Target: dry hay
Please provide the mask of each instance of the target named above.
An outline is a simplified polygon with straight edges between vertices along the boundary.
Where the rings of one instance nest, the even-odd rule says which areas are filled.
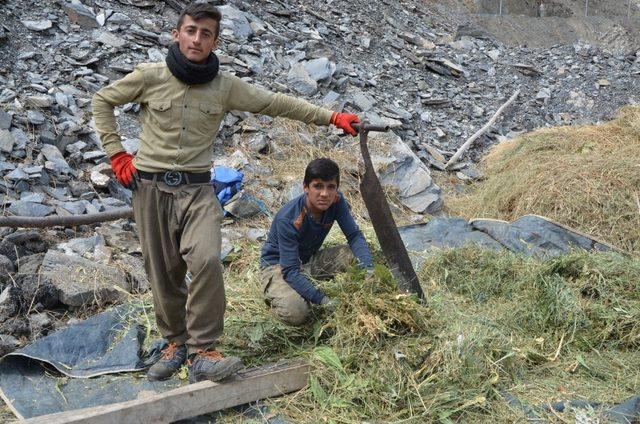
[[[523,215],[532,213],[542,215],[586,233],[600,238],[629,251],[640,252],[640,157],[640,106],[622,108],[617,119],[604,125],[543,129],[514,140],[496,145],[482,163],[487,178],[468,194],[447,199],[448,212],[468,218],[493,218],[511,221]]]

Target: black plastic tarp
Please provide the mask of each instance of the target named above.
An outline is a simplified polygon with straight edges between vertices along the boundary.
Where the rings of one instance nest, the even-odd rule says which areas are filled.
[[[498,250],[504,249],[527,256],[548,257],[570,252],[573,249],[581,249],[589,251],[603,251],[618,250],[614,247],[538,215],[525,215],[512,222],[486,219],[477,219],[469,221],[456,217],[437,217],[424,224],[417,224],[400,227],[399,232],[415,267],[419,268],[425,256],[435,249],[457,248],[469,245],[475,245],[485,249]]]
[[[48,335],[28,346],[5,356],[0,363],[0,394],[17,416],[24,419],[47,414],[131,400],[136,398],[141,391],[162,392],[179,386],[181,382],[175,379],[165,382],[149,382],[144,378],[138,378],[122,372],[144,370],[146,365],[143,359],[141,344],[143,334],[140,326],[142,310],[124,305],[106,311],[73,325]]]
[[[0,386],[3,398],[18,418],[25,419],[53,413],[104,405],[136,399],[141,392],[151,392],[159,393],[177,387],[181,384],[179,380],[174,379],[163,382],[150,382],[145,378],[137,378],[124,374],[104,375],[94,378],[62,378],[58,375],[49,373],[42,363],[25,357],[14,356],[0,362]]]
[[[138,323],[139,310],[125,305],[98,314],[69,327],[61,329],[36,341],[32,344],[5,356],[4,360],[16,356],[35,359],[49,364],[65,375],[77,378],[86,378],[106,374],[111,374],[120,372],[141,370],[145,368],[145,364],[140,358],[141,343],[144,336]]]

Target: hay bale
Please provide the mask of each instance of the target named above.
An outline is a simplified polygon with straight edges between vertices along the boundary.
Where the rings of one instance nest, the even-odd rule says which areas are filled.
[[[640,106],[622,108],[617,119],[604,125],[544,129],[495,146],[482,162],[487,179],[469,194],[450,199],[447,208],[450,213],[471,218],[486,217],[511,221],[525,214],[536,214],[546,216],[563,224],[600,238],[629,251],[640,251],[640,119]]]

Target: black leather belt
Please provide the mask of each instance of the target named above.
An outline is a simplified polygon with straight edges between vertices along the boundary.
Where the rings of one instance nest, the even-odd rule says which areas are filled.
[[[173,187],[185,184],[189,184],[206,183],[211,181],[211,175],[209,172],[197,173],[193,173],[178,171],[169,171],[153,173],[138,170],[137,174],[140,179],[159,181],[163,182],[168,185]]]

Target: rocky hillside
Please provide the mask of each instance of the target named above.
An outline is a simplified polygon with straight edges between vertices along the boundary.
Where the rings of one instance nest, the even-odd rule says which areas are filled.
[[[487,137],[493,139],[542,126],[606,120],[621,105],[638,102],[638,43],[619,26],[601,27],[603,50],[581,42],[548,47],[554,40],[567,41],[563,34],[554,34],[551,29],[562,27],[561,17],[551,21],[523,15],[506,15],[512,8],[514,13],[526,11],[505,1],[505,15],[498,21],[489,13],[491,1],[476,2],[465,8],[469,2],[392,1],[360,2],[356,8],[352,2],[336,1],[329,6],[308,1],[233,1],[222,7],[226,16],[220,52],[227,69],[272,89],[306,97],[317,103],[356,111],[374,120],[384,120],[396,127],[403,138],[425,157],[427,143],[447,151],[455,147],[486,121],[492,112],[516,89],[523,89],[519,105],[511,110]],[[74,3],[54,2],[44,8],[33,2],[5,1],[3,23],[0,98],[6,113],[14,112],[16,126],[29,121],[37,132],[46,130],[54,135],[89,135],[87,100],[93,91],[131,69],[137,62],[162,60],[167,44],[180,2],[154,2],[138,0]],[[593,32],[589,22],[564,26],[579,34]],[[59,111],[68,106],[63,98],[76,103],[66,115]],[[532,48],[541,37],[547,40],[545,49]],[[502,44],[492,34],[501,31],[509,45]],[[531,42],[529,47],[512,46],[512,41]],[[539,37],[522,36],[527,26]],[[486,12],[482,16],[463,13],[467,11]],[[228,121],[226,135],[233,131],[233,123]],[[615,46],[615,53],[607,53],[606,45]]]

